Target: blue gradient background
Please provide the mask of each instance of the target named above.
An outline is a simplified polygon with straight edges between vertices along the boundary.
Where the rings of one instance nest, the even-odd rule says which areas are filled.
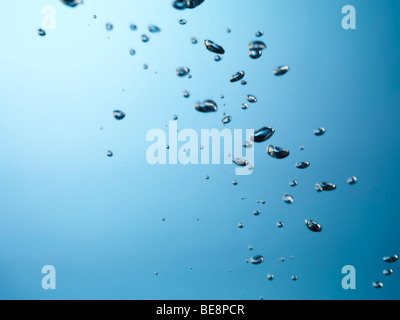
[[[55,0],[3,1],[1,15],[2,37],[0,55],[0,204],[0,299],[259,299],[261,295],[266,299],[400,299],[400,274],[397,263],[391,266],[381,261],[384,256],[399,253],[399,172],[398,129],[400,93],[400,5],[398,1],[336,0],[325,1],[209,0],[194,10],[179,11],[172,8],[170,0],[85,0],[85,5],[70,8]],[[270,142],[256,146],[254,175],[235,177],[233,165],[179,165],[151,166],[146,161],[146,133],[153,128],[165,129],[174,114],[179,115],[178,129],[222,128],[222,111],[232,116],[231,129],[259,128],[268,124],[277,130]],[[42,7],[49,4],[56,7],[56,28],[43,37],[37,35],[43,16]],[[252,60],[247,56],[248,44],[260,28],[268,47],[261,59]],[[41,286],[41,267],[53,264],[57,271],[57,290],[44,291]],[[342,6],[353,4],[357,10],[357,30],[342,30]],[[353,265],[357,271],[357,290],[344,290],[341,285],[343,265]],[[218,114],[207,115],[196,112],[193,106],[196,101],[212,98],[219,103]],[[289,148],[292,156],[279,161],[266,156],[265,149],[268,143]],[[220,63],[202,45],[203,39],[211,39],[225,47],[226,53]],[[316,193],[313,186],[320,181],[335,182],[338,188],[332,193]],[[323,233],[313,234],[304,227],[304,219],[314,219],[324,227]],[[157,24],[163,32],[151,35],[148,44],[139,40],[149,24]],[[245,70],[248,85],[230,84],[229,77],[238,70]],[[248,93],[256,95],[259,101],[244,112],[240,107]],[[174,72],[180,65],[191,68],[192,79],[178,78]],[[291,65],[291,71],[283,77],[272,76],[273,68],[285,64]],[[265,257],[264,264],[256,266],[244,262],[257,253]],[[128,114],[123,121],[115,121],[111,112],[119,108]],[[295,197],[294,205],[283,204],[282,197],[287,191]],[[312,166],[302,171],[295,168],[295,162],[309,160]],[[328,129],[324,137],[315,137],[312,131],[321,125]],[[350,187],[345,181],[354,174],[360,179],[356,185]],[[394,275],[386,278],[381,272],[388,267],[394,268]],[[372,281],[384,281],[382,290],[373,289]],[[192,91],[191,99],[184,99],[181,92],[186,89]],[[296,189],[288,186],[292,179],[300,181]],[[199,45],[191,45],[191,36],[199,37]],[[115,30],[107,32],[104,25],[112,22]],[[130,23],[138,24],[138,32],[129,30]],[[279,230],[275,225],[277,221],[284,221],[285,227]],[[267,281],[267,273],[275,274],[275,281]],[[185,27],[178,24],[180,18],[189,20]],[[106,156],[107,149],[115,152],[113,159]],[[253,210],[262,210],[259,217],[252,216]],[[291,281],[292,274],[298,275],[298,282]],[[265,206],[256,202],[262,199],[268,200]],[[128,55],[131,48],[136,50],[136,56]],[[245,222],[244,230],[237,227],[239,222]]]

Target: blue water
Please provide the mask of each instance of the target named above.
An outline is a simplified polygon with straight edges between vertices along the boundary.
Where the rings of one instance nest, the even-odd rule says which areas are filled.
[[[84,5],[70,8],[55,0],[23,0],[2,2],[2,35],[0,55],[0,204],[0,299],[260,299],[377,299],[400,299],[400,262],[389,265],[381,259],[400,252],[398,201],[399,187],[398,127],[400,94],[400,5],[397,0],[317,1],[207,0],[196,9],[181,11],[172,8],[170,0],[86,0]],[[156,128],[165,129],[174,114],[178,114],[178,129],[222,129],[222,112],[233,117],[229,129],[256,129],[269,125],[277,131],[269,141],[256,146],[254,174],[236,177],[233,165],[151,165],[146,161],[147,131]],[[51,4],[56,8],[56,28],[40,38],[37,33],[43,18],[42,7]],[[259,60],[248,58],[248,45],[260,28],[266,34],[261,38],[268,46]],[[342,6],[352,4],[357,9],[357,30],[342,29]],[[53,265],[56,269],[57,290],[44,290],[41,285],[43,265]],[[194,109],[195,101],[213,98],[220,106],[217,114],[201,114]],[[344,290],[341,284],[345,264],[356,268],[356,290]],[[289,148],[291,156],[282,160],[271,159],[264,150],[269,144]],[[219,63],[203,44],[204,39],[211,39],[225,48],[226,53]],[[229,83],[229,77],[239,70],[246,71],[247,86]],[[314,189],[316,183],[324,181],[336,183],[336,191],[317,193]],[[312,219],[323,225],[322,233],[313,233],[304,226],[304,219]],[[192,79],[176,77],[176,68],[183,66],[191,68]],[[288,64],[292,69],[281,78],[272,74],[275,67]],[[246,110],[239,108],[250,92],[259,99]],[[256,266],[244,261],[257,254],[264,255],[264,262]],[[124,120],[116,121],[111,114],[117,108],[127,113]],[[309,161],[312,166],[302,171],[294,166],[299,161]],[[158,25],[162,31],[154,35],[146,31],[149,24]],[[281,199],[287,191],[296,201],[288,206]],[[313,136],[313,130],[321,126],[327,129],[323,137]],[[345,181],[354,174],[359,182],[351,187]],[[373,289],[372,281],[383,281],[384,288]],[[381,271],[393,267],[393,275],[386,277]],[[148,43],[140,42],[142,33],[151,36]],[[300,183],[294,189],[288,185],[294,178]],[[190,90],[191,98],[182,98],[183,90]],[[194,35],[200,39],[196,46],[189,41]],[[108,21],[114,25],[113,31],[105,31]],[[281,230],[276,227],[278,220],[286,224]],[[138,26],[137,32],[129,29],[131,22]],[[276,277],[272,282],[266,279],[270,272]],[[115,152],[112,158],[105,156],[108,150]],[[253,210],[261,210],[261,216],[253,216]],[[188,24],[181,26],[178,19],[186,19]],[[267,204],[256,203],[264,198]]]

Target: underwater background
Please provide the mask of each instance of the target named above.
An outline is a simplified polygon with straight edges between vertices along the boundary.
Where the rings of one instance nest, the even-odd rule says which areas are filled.
[[[382,258],[400,253],[400,243],[398,122],[400,118],[400,3],[395,0],[333,0],[329,1],[307,0],[206,0],[195,9],[177,10],[171,4],[173,0],[90,0],[71,8],[58,0],[2,1],[1,19],[2,35],[0,57],[0,299],[395,299],[400,299],[400,261],[389,264]],[[145,140],[148,131],[157,128],[168,132],[169,121],[177,121],[178,131],[190,127],[200,134],[201,129],[257,129],[270,125],[276,132],[267,142],[254,144],[254,169],[251,175],[235,176],[235,164],[207,165],[150,165],[146,159],[146,151],[152,143]],[[357,10],[357,30],[342,29],[342,8],[349,3]],[[56,268],[57,290],[43,290],[41,283],[45,264]],[[45,5],[55,6],[56,26],[39,36]],[[356,290],[344,290],[342,268],[347,265],[355,266]],[[290,149],[290,157],[278,160],[265,153],[268,144]],[[258,60],[249,58],[249,42],[261,39],[267,46]],[[200,113],[195,108],[195,102],[211,99],[219,105],[216,113]],[[203,44],[208,38],[226,49],[220,61]],[[336,190],[316,193],[315,185],[321,182],[335,183]],[[230,76],[242,69],[248,84],[230,83]],[[305,226],[304,220],[315,220],[322,228],[321,232],[312,232]],[[273,72],[277,66],[290,66],[290,72],[278,78]],[[188,66],[191,77],[177,77],[176,69]],[[310,166],[302,171],[294,166],[301,161],[310,161]],[[122,110],[126,116],[118,122],[113,115],[114,110]],[[281,200],[287,192],[295,200],[290,205]],[[249,259],[262,254],[263,263],[253,264]],[[321,127],[327,130],[322,136],[315,136],[314,130]],[[257,97],[257,103],[247,103],[249,93]],[[233,121],[225,125],[220,121],[227,114]],[[148,25],[158,26],[159,32],[149,32]],[[350,185],[346,180],[357,176],[357,183]],[[382,281],[383,288],[375,288],[372,283]],[[190,98],[183,97],[184,90],[190,91]],[[142,42],[142,34],[149,37],[149,42]],[[264,34],[258,38],[254,34],[261,29]],[[288,184],[293,180],[299,182],[294,188]],[[383,275],[391,267],[394,274]]]

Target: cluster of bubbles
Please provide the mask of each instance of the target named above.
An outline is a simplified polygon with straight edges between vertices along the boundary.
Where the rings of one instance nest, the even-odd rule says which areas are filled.
[[[252,142],[260,143],[268,140],[275,134],[275,130],[270,127],[264,127],[255,131],[251,139]],[[267,146],[267,154],[275,159],[285,159],[290,155],[290,151],[284,148],[271,145]],[[310,232],[318,233],[322,231],[322,227],[318,222],[308,219],[304,221],[306,227]],[[336,185],[328,182],[318,182],[315,188],[317,192],[328,191],[332,191],[336,189]],[[287,192],[282,199],[286,204],[294,204],[294,197]],[[289,69],[289,67],[279,67],[274,70],[274,74],[279,76],[285,74]],[[251,264],[261,264],[264,260],[262,256],[258,255],[250,259]],[[301,169],[305,169],[310,166],[310,162],[306,161],[296,163],[296,168]],[[315,136],[321,136],[325,134],[325,128],[319,128],[313,131]],[[235,80],[245,75],[243,71],[236,74],[231,78],[231,82],[235,82]],[[357,181],[357,177],[353,176],[346,181],[350,185],[354,185]],[[292,188],[298,185],[298,180],[294,180],[289,183]],[[280,221],[275,225],[279,228],[284,228],[284,222]],[[390,275],[394,270],[389,269],[384,271],[384,275]],[[272,274],[268,274],[267,279],[271,281],[276,277]],[[378,287],[382,286],[382,282],[376,282],[373,286]],[[293,275],[291,280],[295,281],[298,279],[298,275]],[[237,158],[235,162],[238,165],[243,165],[244,160],[238,163]],[[394,259],[387,258],[385,261],[394,260]],[[304,150],[304,145],[299,149]],[[258,210],[257,215],[260,214]]]
[[[243,143],[243,148],[252,148],[256,144],[265,142],[271,138],[275,133],[275,129],[266,125],[265,127],[255,130],[250,140]],[[251,59],[258,59],[262,57],[263,51],[267,49],[267,45],[261,40],[257,39],[250,42],[248,48],[248,54]],[[196,102],[194,108],[201,113],[214,113],[218,111],[218,104],[213,100],[208,99]],[[290,156],[290,151],[283,147],[272,145],[268,145],[266,148],[267,155],[274,159],[284,159]],[[214,61],[220,61],[226,52],[222,46],[207,38],[204,42],[206,50],[216,55]],[[205,0],[176,0],[171,4],[176,10],[193,9],[202,4]],[[246,73],[243,69],[232,75],[229,80],[231,84],[238,83],[244,85],[248,84],[245,78]],[[336,189],[336,184],[329,182],[318,182],[315,187],[316,192],[328,191],[332,191]],[[322,231],[322,227],[318,222],[308,219],[304,221],[306,227],[310,232],[318,233]],[[176,75],[181,78],[186,77],[191,78],[190,69],[186,66],[176,68]],[[285,75],[290,71],[290,67],[286,65],[282,65],[273,70],[273,74],[278,77]],[[251,170],[255,168],[246,159],[238,158],[232,160],[235,165],[242,167],[247,167]],[[249,108],[249,104],[257,103],[258,99],[253,93],[246,96],[247,103],[242,103],[242,109],[245,110]],[[264,261],[263,255],[255,255],[246,261],[254,265],[261,265]],[[75,7],[84,2],[81,0],[61,0],[61,2],[70,7]],[[119,121],[123,120],[127,116],[122,110],[115,110],[113,113],[114,118]],[[286,193],[282,199],[284,203],[290,204],[294,204],[294,197]],[[311,163],[307,161],[295,163],[296,168],[301,169],[307,169]],[[147,29],[152,34],[161,32],[160,27],[153,25],[149,25]],[[314,130],[314,135],[318,137],[323,136],[326,132],[325,128],[321,127]],[[383,258],[386,263],[392,263],[398,261],[398,255]],[[225,117],[221,120],[224,125],[228,124],[232,121],[232,117],[224,113]],[[357,184],[357,177],[354,176],[347,179],[347,184],[352,185]],[[141,41],[145,43],[151,39],[148,35],[144,34],[141,37]],[[386,277],[393,273],[393,269],[386,269],[382,272]],[[383,283],[378,281],[373,283],[374,288],[383,288]],[[108,31],[112,31],[115,27],[110,23],[106,23],[105,28]],[[260,38],[264,36],[264,32],[260,30],[255,33],[255,38]],[[190,90],[185,90],[182,94],[184,98],[189,98],[191,94]],[[38,29],[38,35],[42,37],[46,35],[45,29]],[[200,40],[196,37],[191,37],[191,43],[197,45]],[[298,180],[293,180],[288,184],[292,187],[298,186]],[[280,229],[285,226],[284,222],[280,221],[275,226]],[[180,18],[179,25],[187,25],[187,20]],[[134,24],[130,24],[130,29],[135,32],[138,27]],[[267,279],[271,281],[276,277],[272,274],[268,274]],[[258,210],[254,210],[253,215],[258,216],[262,213]],[[241,230],[245,226],[242,221],[237,225]],[[109,150],[106,155],[113,158],[113,152]],[[296,282],[298,275],[292,275],[291,279]],[[129,55],[135,55],[136,51],[132,48]],[[236,186],[239,181],[233,180],[232,184]],[[255,248],[252,245],[248,247],[252,252]],[[231,28],[227,28],[227,33],[232,33]],[[173,119],[177,120],[178,116],[174,114]],[[266,203],[266,200],[261,200],[262,205]],[[207,175],[204,179],[208,180],[211,178]],[[300,150],[304,150],[304,146],[300,146]],[[165,221],[165,216],[160,220]],[[243,195],[242,200],[247,199]],[[220,99],[224,99],[223,94]],[[158,276],[158,271],[154,273]],[[95,14],[92,18],[96,19]],[[145,70],[148,66],[144,65]],[[284,257],[280,260],[284,261]]]
[[[392,264],[398,261],[399,257],[398,255],[393,255],[391,256],[387,256],[383,258],[383,261],[389,264]],[[372,283],[372,286],[377,289],[383,288],[383,282],[381,281],[376,281]],[[389,268],[388,269],[384,269],[382,273],[383,273],[384,276],[389,276],[393,274],[393,269]]]

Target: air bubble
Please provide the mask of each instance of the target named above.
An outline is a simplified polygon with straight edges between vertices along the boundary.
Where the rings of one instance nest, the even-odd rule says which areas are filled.
[[[249,47],[250,50],[261,50],[261,51],[266,49],[267,47],[265,43],[262,41],[257,40],[250,42]]]
[[[257,59],[261,57],[262,55],[262,50],[256,50],[252,49],[254,50],[249,50],[248,55],[249,53],[249,57],[253,59]]]
[[[247,95],[246,100],[247,98],[247,101],[251,103],[255,103],[257,102],[257,98],[253,95]]]
[[[186,0],[175,0],[172,4],[172,5],[175,9],[182,10],[187,8],[187,4]]]
[[[261,255],[255,255],[257,256],[253,256],[250,260],[250,263],[254,265],[258,265],[262,263],[264,261],[264,257]]]
[[[60,1],[66,5],[71,6],[69,7],[74,7],[84,2],[82,1],[84,0],[62,0]]]
[[[232,121],[232,117],[231,116],[227,116],[223,118],[222,121],[223,124],[227,124],[231,122]]]
[[[322,182],[316,184],[315,189],[317,192],[328,191],[332,191],[336,189],[336,185],[332,183]]]
[[[238,72],[231,77],[230,82],[233,83],[239,81],[243,79],[245,75],[245,72],[244,71],[240,71]]]
[[[203,0],[186,0],[186,7],[190,9],[193,9],[200,5],[205,1]]]
[[[394,263],[395,262],[399,259],[398,255],[394,255],[392,256],[388,256],[383,258],[384,262],[390,263]]]
[[[379,282],[373,282],[373,284],[372,284],[374,288],[379,289],[383,287],[383,283],[378,281]]]
[[[311,220],[306,220],[305,223],[308,229],[313,232],[320,232],[322,231],[322,227],[316,222]]]
[[[211,100],[207,100],[203,102],[197,102],[195,105],[195,109],[200,112],[204,113],[215,112],[218,110],[217,104],[213,101]]]
[[[273,128],[269,127],[264,127],[255,131],[253,135],[251,136],[251,140],[254,142],[260,143],[266,141],[272,137],[275,132],[275,131]]]
[[[123,112],[119,110],[115,110],[113,113],[114,118],[117,120],[121,120],[125,118],[126,114]]]
[[[241,158],[235,158],[231,161],[234,161],[232,162],[238,166],[244,167],[248,165],[250,163],[246,160]]]
[[[287,73],[290,69],[290,67],[288,66],[281,66],[274,69],[274,75],[279,76],[281,76]]]
[[[224,54],[225,52],[225,50],[219,45],[210,40],[205,40],[204,42],[207,49],[212,52],[218,54]]]
[[[150,39],[147,35],[143,34],[141,37],[142,42],[147,43]]]
[[[321,128],[323,127],[319,128],[315,130],[314,131],[314,135],[319,136],[320,136],[324,135],[326,131],[325,128]]]
[[[384,275],[387,276],[394,274],[393,273],[393,269],[385,269],[383,272]]]
[[[38,29],[37,31],[38,35],[42,37],[46,35],[46,34],[45,30],[41,29]]]
[[[189,74],[190,70],[189,68],[185,67],[181,67],[176,70],[176,75],[180,77],[183,77]]]
[[[290,154],[289,150],[274,146],[271,145],[267,147],[267,154],[276,159],[283,159],[289,156]]]
[[[107,31],[112,31],[114,27],[113,26],[111,23],[106,23],[105,27]]]
[[[161,32],[161,29],[158,27],[154,25],[149,25],[148,28],[149,32],[153,33],[157,33]]]
[[[282,222],[277,222],[276,226],[279,228],[283,228],[284,227],[284,223]]]
[[[290,194],[285,194],[285,195],[282,199],[285,203],[290,204],[294,203],[294,200],[293,196],[289,195]]]
[[[308,168],[310,165],[310,163],[306,161],[302,162],[296,164],[296,168],[303,169]]]

